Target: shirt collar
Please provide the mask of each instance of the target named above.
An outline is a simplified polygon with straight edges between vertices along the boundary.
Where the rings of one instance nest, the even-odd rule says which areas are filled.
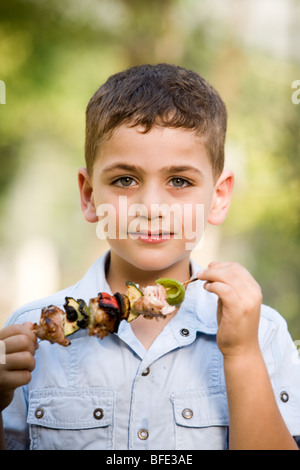
[[[216,334],[218,329],[217,320],[217,307],[218,297],[213,293],[207,292],[203,287],[205,281],[198,281],[188,284],[186,291],[186,298],[191,297],[194,301],[193,305],[197,331],[209,334]],[[192,273],[191,278],[196,277],[197,272],[201,271],[204,269],[191,258],[191,271]]]

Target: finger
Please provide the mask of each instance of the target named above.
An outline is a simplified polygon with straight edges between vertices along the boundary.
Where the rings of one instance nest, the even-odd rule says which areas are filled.
[[[31,338],[35,345],[35,346],[37,350],[38,345],[37,341],[37,337],[35,333],[33,332],[34,324],[31,322],[26,322],[22,325],[25,330],[25,333]]]
[[[208,264],[208,268],[223,269],[228,267],[232,265],[234,263],[228,262],[211,262]]]
[[[256,282],[248,271],[240,265],[236,263],[215,263],[210,267],[206,268],[204,271],[197,273],[197,277],[201,280],[205,280],[213,282],[222,282],[230,285],[235,288],[236,291],[244,295],[246,291],[250,288],[256,288],[257,284]]]
[[[222,318],[222,314],[223,304],[221,299],[219,298],[218,297],[217,312],[217,322],[219,326],[220,323]]]
[[[32,339],[34,344],[35,350],[37,350],[39,346],[38,343],[36,334],[33,332],[34,324],[31,322],[26,322],[23,324],[24,328],[27,328],[27,333],[31,339]]]
[[[199,274],[211,270],[209,269],[220,270],[224,270],[230,269],[231,271],[238,272],[242,272],[246,274],[250,274],[249,273],[243,266],[236,262],[212,262],[208,264],[207,268],[206,268],[201,271],[199,271]]]
[[[27,322],[23,324],[17,324],[11,325],[0,330],[0,340],[4,340],[9,337],[13,336],[27,334],[35,343],[36,339],[36,335],[32,332],[33,325],[31,322]]]
[[[209,267],[204,270],[199,272],[196,274],[199,280],[214,281],[225,282],[229,280],[231,276],[230,270],[227,266],[227,270],[224,266],[217,266],[213,265],[212,267]]]
[[[27,370],[17,370],[13,371],[10,371],[1,375],[1,385],[4,389],[8,390],[9,389],[13,390],[21,386],[26,385],[30,382],[31,378],[31,372]]]
[[[224,262],[218,262],[212,261],[214,262],[210,262],[207,267],[197,273],[198,274],[202,274],[208,272],[212,270],[222,270],[227,268],[231,266],[234,263]]]
[[[4,367],[6,371],[24,370],[33,371],[35,366],[35,360],[32,354],[26,351],[24,352],[25,351],[6,355],[6,362]]]
[[[37,342],[35,337],[34,340],[26,334],[21,334],[19,335],[13,336],[6,338],[8,339],[3,340],[5,345],[5,350],[6,354],[10,354],[19,352],[23,351],[27,351],[34,355],[36,351],[36,348]]]
[[[231,303],[237,301],[237,297],[235,292],[233,288],[229,285],[225,283],[221,282],[211,282],[209,281],[205,283],[203,287],[208,291],[215,294],[221,299],[223,304]]]

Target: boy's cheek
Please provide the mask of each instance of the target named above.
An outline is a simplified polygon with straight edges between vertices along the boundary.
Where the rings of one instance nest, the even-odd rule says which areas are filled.
[[[182,233],[184,238],[192,242],[200,239],[203,233],[205,225],[205,204],[191,204],[189,205],[184,205],[182,212]]]
[[[125,196],[120,196],[114,199],[107,197],[104,190],[100,203],[99,198],[95,197],[98,202],[96,210],[98,221],[97,234],[99,238],[103,238],[101,234],[104,230],[108,237],[114,239],[119,238],[123,239],[128,237],[132,233],[149,230],[154,231],[161,230],[175,234],[175,239],[185,239],[191,242],[199,240],[203,234],[208,211],[206,205],[202,203],[164,204],[162,208],[152,207],[147,207],[140,204],[129,204],[129,199]]]

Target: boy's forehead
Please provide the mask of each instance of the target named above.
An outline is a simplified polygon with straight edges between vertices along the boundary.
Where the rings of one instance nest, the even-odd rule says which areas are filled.
[[[186,158],[202,154],[207,154],[205,143],[205,137],[200,136],[194,131],[187,129],[156,126],[146,132],[143,126],[133,126],[121,125],[113,131],[109,137],[103,141],[99,147],[97,154],[97,158],[101,156],[106,157],[120,154],[124,155],[128,152],[129,155],[133,156],[136,150],[142,158],[143,157],[164,153],[165,155],[171,153],[174,158],[177,156]]]
[[[131,174],[134,173],[166,176],[171,175],[184,176],[203,180],[214,181],[213,169],[212,164],[205,147],[203,140],[194,132],[189,130],[157,127],[144,134],[142,127],[121,126],[113,132],[109,139],[105,141],[98,151],[93,167],[93,174],[99,178],[107,177],[123,173]]]

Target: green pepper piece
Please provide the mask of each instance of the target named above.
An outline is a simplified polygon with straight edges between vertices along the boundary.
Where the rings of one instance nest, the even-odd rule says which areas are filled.
[[[175,306],[179,306],[183,301],[185,297],[185,289],[182,283],[174,279],[168,278],[160,278],[156,280],[156,284],[160,284],[166,288],[167,296],[166,300],[170,305]]]

